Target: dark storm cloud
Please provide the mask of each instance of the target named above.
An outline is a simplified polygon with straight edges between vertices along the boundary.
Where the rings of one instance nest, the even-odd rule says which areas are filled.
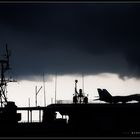
[[[124,4],[110,4],[106,3],[102,4],[96,3],[77,3],[70,4],[66,3],[48,4],[0,4],[0,43],[3,48],[5,43],[8,43],[12,51],[11,63],[13,68],[14,75],[24,79],[27,76],[41,75],[44,71],[47,74],[59,73],[60,74],[72,74],[76,73],[95,74],[106,72],[111,73],[117,73],[121,77],[127,76],[139,78],[140,74],[140,41],[139,37],[140,33],[140,4],[134,4],[130,3]]]

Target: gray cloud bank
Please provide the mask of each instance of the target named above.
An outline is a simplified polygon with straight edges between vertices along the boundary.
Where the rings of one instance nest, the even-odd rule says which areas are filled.
[[[47,74],[53,74],[57,72],[59,74],[68,74],[83,73],[87,74],[112,73],[116,73],[122,78],[125,76],[139,78],[140,76],[140,41],[139,37],[140,33],[140,4],[136,4],[128,3],[124,4],[94,3],[59,3],[53,4],[49,3],[39,4],[1,4],[0,5],[0,53],[3,53],[5,44],[7,43],[12,52],[11,61],[12,70],[15,76],[20,79],[25,79],[30,76],[41,75],[43,72]]]

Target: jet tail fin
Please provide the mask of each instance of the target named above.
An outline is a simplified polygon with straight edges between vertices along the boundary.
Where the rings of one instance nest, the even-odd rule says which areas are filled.
[[[105,89],[102,90],[103,92],[106,96],[107,97],[112,97],[112,95]]]
[[[98,88],[97,90],[99,95],[99,101],[102,97],[103,99],[104,94],[103,96],[103,92],[102,89]]]
[[[105,101],[111,98],[112,98],[112,96],[106,89],[102,89],[98,88],[97,91],[98,89],[99,99],[100,100],[101,100]]]

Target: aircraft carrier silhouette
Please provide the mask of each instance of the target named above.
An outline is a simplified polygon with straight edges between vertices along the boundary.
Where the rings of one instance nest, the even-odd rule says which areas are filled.
[[[75,93],[73,97],[72,103],[60,103],[51,104],[45,107],[17,107],[14,102],[8,102],[6,95],[6,89],[7,83],[12,81],[14,81],[10,79],[6,79],[5,72],[10,69],[9,62],[9,58],[10,54],[8,49],[6,45],[6,52],[5,59],[0,60],[1,67],[0,96],[0,101],[1,105],[0,110],[0,137],[59,137],[116,137],[121,137],[136,136],[136,137],[140,135],[140,103],[118,103],[118,100],[122,101],[122,98],[117,98],[117,102],[101,103],[89,103],[88,97],[82,93],[82,89],[80,89],[78,93],[77,88],[77,82],[79,81],[75,80]],[[18,111],[27,111],[27,123],[19,123],[22,117],[21,113],[18,113]],[[39,122],[33,122],[32,117],[32,111],[39,111]],[[57,118],[56,116],[58,112],[61,117]],[[41,111],[43,114],[41,117]]]

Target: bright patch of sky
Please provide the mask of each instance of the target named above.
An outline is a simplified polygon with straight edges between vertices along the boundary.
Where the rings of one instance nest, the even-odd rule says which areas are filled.
[[[89,99],[96,99],[98,95],[97,88],[106,88],[113,96],[118,95],[128,95],[133,94],[140,93],[140,80],[132,78],[123,80],[118,77],[119,76],[115,74],[103,73],[105,74],[101,74],[94,76],[90,75],[88,76],[84,76],[84,92],[86,95],[88,94]],[[30,106],[35,106],[35,86],[37,86],[38,91],[41,86],[43,87],[43,82],[44,81],[18,81],[20,82],[13,83],[9,83],[7,88],[8,92],[7,94],[8,96],[8,100],[13,101],[15,101],[16,105],[19,106],[29,106],[29,97],[30,99]],[[56,95],[56,99],[59,100],[72,100],[73,95],[75,90],[75,81],[77,78],[78,82],[78,85],[77,89],[83,88],[82,76],[80,75],[65,75],[61,76],[57,76]],[[46,105],[53,103],[54,103],[55,99],[55,76],[52,76],[51,80],[45,80],[45,89],[46,101]],[[37,96],[38,100],[38,106],[44,106],[44,88],[43,88],[42,88],[38,94]]]

